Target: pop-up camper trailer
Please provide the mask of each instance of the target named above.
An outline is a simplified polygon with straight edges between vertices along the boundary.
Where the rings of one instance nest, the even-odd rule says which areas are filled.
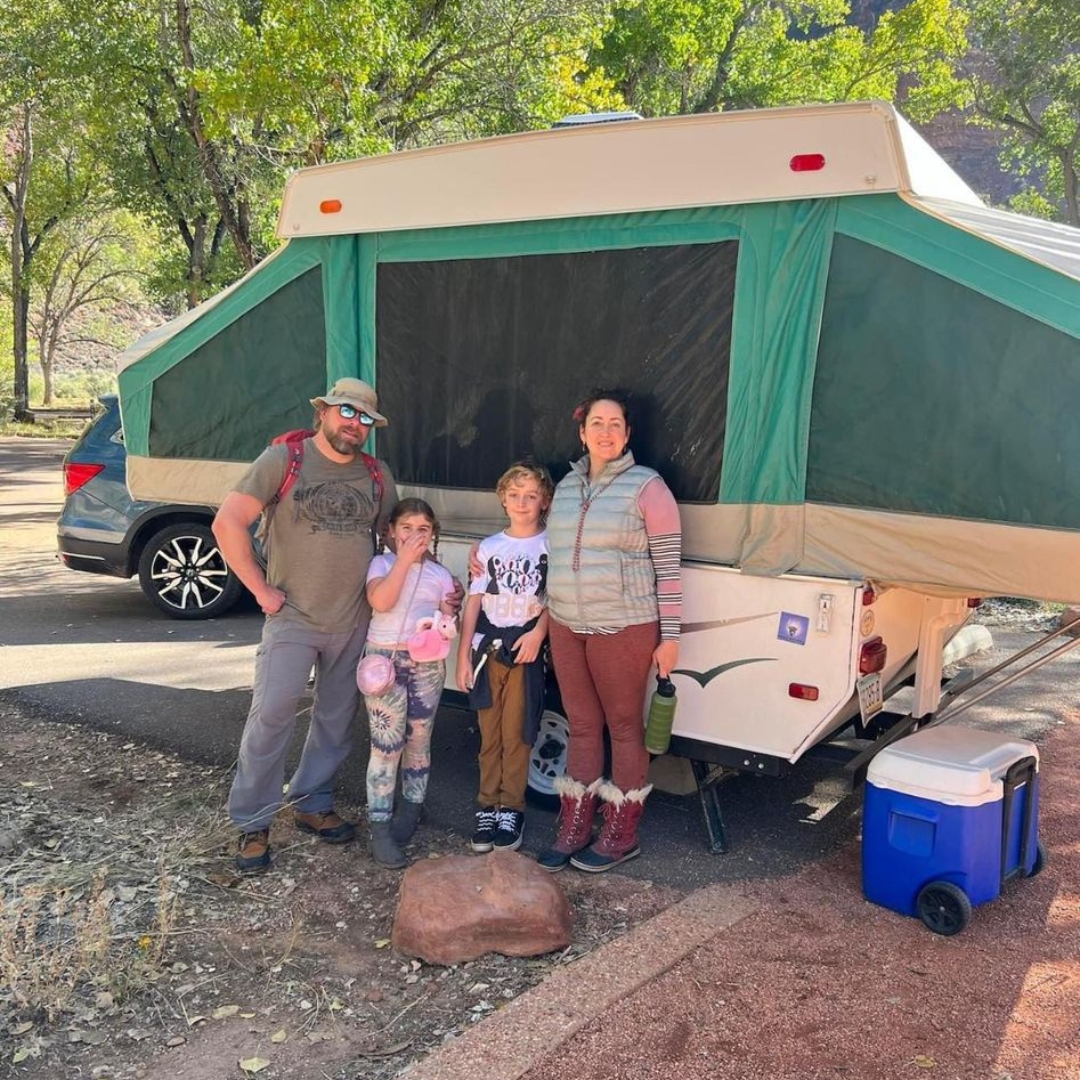
[[[288,181],[278,230],[287,243],[230,289],[133,345],[120,378],[130,486],[137,497],[216,504],[274,433],[310,423],[309,400],[339,376],[358,375],[376,385],[390,426],[377,432],[378,447],[407,491],[427,497],[442,518],[450,562],[463,572],[468,541],[503,525],[492,484],[509,461],[529,452],[560,477],[579,446],[571,409],[594,386],[625,385],[639,400],[631,445],[639,461],[659,468],[679,499],[684,526],[685,606],[674,750],[695,760],[775,773],[883,698],[916,671],[915,717],[931,714],[939,703],[942,647],[969,616],[968,597],[1000,594],[1080,602],[1080,232],[989,209],[889,105],[861,103],[583,125],[424,149],[302,170]]]

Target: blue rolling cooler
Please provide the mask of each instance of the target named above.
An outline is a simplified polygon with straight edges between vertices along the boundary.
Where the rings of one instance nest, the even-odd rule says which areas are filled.
[[[1000,735],[977,729],[942,725],[929,727],[885,747],[870,763],[865,791],[862,856],[863,888],[867,900],[920,919],[933,932],[949,936],[962,930],[970,919],[972,907],[999,897],[1004,882],[1015,876],[1031,876],[1040,871],[1046,856],[1038,840],[1039,759],[1037,747],[1029,741],[1003,739]]]

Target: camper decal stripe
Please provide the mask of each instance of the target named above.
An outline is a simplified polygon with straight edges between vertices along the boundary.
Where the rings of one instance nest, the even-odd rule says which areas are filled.
[[[686,669],[674,669],[672,674],[678,674],[685,675],[691,678],[704,688],[715,678],[726,672],[745,665],[758,663],[775,661],[775,657],[758,657],[738,660],[719,665],[704,672],[699,672]]]
[[[681,629],[683,634],[698,632],[725,627],[762,619],[770,619],[778,614],[778,610],[752,615],[725,619],[683,623]]]

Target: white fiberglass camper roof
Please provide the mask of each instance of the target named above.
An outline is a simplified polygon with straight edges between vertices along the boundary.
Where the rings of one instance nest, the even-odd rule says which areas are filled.
[[[896,111],[885,102],[865,102],[706,114],[616,123],[585,124],[401,152],[300,170],[287,181],[277,233],[284,238],[468,225],[832,196],[893,192],[981,207],[983,202]]]

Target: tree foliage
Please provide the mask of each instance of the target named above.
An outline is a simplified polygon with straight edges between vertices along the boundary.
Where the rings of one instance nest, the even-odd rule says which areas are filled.
[[[1025,211],[1055,214],[1080,227],[1080,6],[1073,0],[968,0],[972,22],[972,38],[981,58],[972,79],[973,110],[978,117],[1006,132],[1006,163],[1032,180],[1042,180],[1049,200],[1030,190],[1021,199]]]
[[[602,0],[206,0],[197,5],[188,0],[72,0],[69,9],[81,47],[80,71],[93,84],[95,121],[119,198],[132,210],[152,213],[159,225],[177,231],[186,252],[185,288],[190,304],[259,260],[273,244],[274,209],[287,169],[431,142],[515,130],[546,122],[561,111],[607,105],[612,93],[602,80],[579,77],[607,16]]]
[[[0,129],[4,134],[0,166],[0,186],[5,212],[3,223],[9,250],[9,294],[12,308],[14,412],[18,419],[26,415],[29,405],[29,320],[34,262],[43,243],[56,228],[79,213],[100,189],[100,177],[82,118],[84,88],[65,62],[70,38],[62,5],[52,0],[11,0],[0,9]]]
[[[952,69],[965,48],[963,16],[949,0],[914,0],[895,11],[886,11],[868,34],[847,23],[850,10],[846,0],[806,0],[800,4],[779,0],[634,0],[615,6],[613,22],[594,58],[633,108],[648,115],[873,98],[895,100],[904,81],[908,111],[917,117],[930,116],[955,101],[960,91]]]
[[[43,405],[53,405],[55,363],[61,355],[76,355],[87,347],[115,347],[125,343],[117,341],[108,317],[114,310],[144,305],[139,270],[148,254],[139,248],[137,224],[118,211],[104,211],[61,224],[43,244],[34,264],[34,295],[30,313],[30,329],[36,341],[43,382]]]

